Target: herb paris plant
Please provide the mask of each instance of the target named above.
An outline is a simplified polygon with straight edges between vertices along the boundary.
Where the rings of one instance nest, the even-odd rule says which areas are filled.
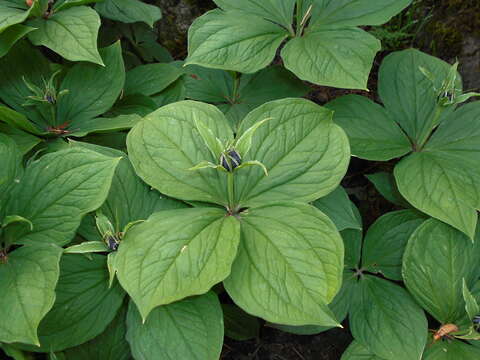
[[[252,112],[243,120],[237,138],[259,120],[271,118],[256,130],[247,159],[260,160],[268,170],[269,177],[258,167],[243,168],[234,173],[234,202],[237,216],[230,216],[226,210],[229,205],[227,173],[211,169],[192,172],[188,170],[203,160],[217,163],[198,132],[194,119],[200,119],[222,142],[233,141],[234,136],[223,114],[213,106],[189,101],[166,106],[149,115],[130,132],[127,143],[131,160],[137,173],[149,184],[163,193],[183,200],[205,202],[221,205],[215,207],[174,210],[152,215],[147,221],[134,227],[126,235],[117,255],[116,265],[120,282],[136,303],[144,321],[154,307],[207,291],[223,279],[225,287],[233,300],[248,312],[274,322],[295,325],[338,325],[327,305],[340,287],[343,262],[343,246],[335,226],[323,213],[306,203],[329,193],[337,186],[347,168],[349,148],[343,131],[331,121],[332,113],[306,100],[286,99],[265,104]]]
[[[480,207],[479,183],[480,175],[476,165],[480,151],[478,139],[479,134],[480,102],[475,102],[455,109],[455,104],[449,105],[442,100],[443,95],[437,91],[451,74],[451,68],[447,63],[415,50],[407,50],[389,55],[382,64],[379,75],[379,93],[385,107],[376,104],[366,98],[355,95],[348,95],[333,101],[326,106],[335,110],[335,120],[345,129],[351,141],[353,155],[370,160],[383,161],[406,155],[395,167],[394,174],[401,195],[416,208],[459,229],[473,239],[477,222],[477,211]],[[461,82],[457,77],[456,85],[452,85],[461,100]],[[435,84],[425,75],[425,69],[434,76]]]
[[[411,0],[387,0],[381,1],[359,0],[343,0],[339,1],[321,0],[270,0],[262,2],[247,0],[240,2],[233,0],[214,0],[220,8],[209,12],[197,19],[189,29],[189,54],[186,64],[196,64],[207,67],[250,73],[256,72],[270,64],[283,41],[288,40],[281,53],[285,66],[300,78],[318,84],[337,87],[366,89],[369,72],[376,52],[380,50],[380,42],[374,37],[357,27],[363,25],[379,25],[384,23],[411,3]]]

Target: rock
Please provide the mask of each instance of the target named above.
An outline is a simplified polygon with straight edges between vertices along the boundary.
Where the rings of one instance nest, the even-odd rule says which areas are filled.
[[[176,59],[182,59],[186,57],[187,53],[187,41],[188,29],[193,21],[199,16],[207,11],[216,7],[212,0],[156,0],[155,4],[161,8],[163,16],[161,20],[156,25],[162,45],[166,47]]]

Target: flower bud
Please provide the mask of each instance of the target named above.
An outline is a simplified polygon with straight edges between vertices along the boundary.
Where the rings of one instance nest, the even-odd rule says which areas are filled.
[[[231,149],[232,150],[228,150],[227,153],[231,161],[232,167],[234,169],[240,165],[241,163],[241,157],[239,153],[235,150]]]
[[[222,153],[220,157],[220,163],[223,168],[229,172],[231,171],[231,168],[229,163],[225,155]]]
[[[119,242],[115,236],[108,236],[106,239],[107,244],[110,250],[115,251],[118,249],[119,243]]]

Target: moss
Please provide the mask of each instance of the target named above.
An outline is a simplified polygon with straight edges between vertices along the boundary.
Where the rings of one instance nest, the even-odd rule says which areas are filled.
[[[423,6],[431,11],[432,17],[425,29],[427,34],[424,37],[423,47],[425,47],[435,55],[444,58],[453,58],[461,55],[465,35],[480,37],[480,2],[476,0],[426,0],[421,2]]]

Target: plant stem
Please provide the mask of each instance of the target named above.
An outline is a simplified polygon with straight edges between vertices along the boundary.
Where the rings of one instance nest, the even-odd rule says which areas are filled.
[[[431,121],[431,126],[434,127],[436,126],[439,120],[445,109],[445,108],[439,105],[437,105],[436,109]],[[418,147],[417,151],[421,151],[431,134],[433,129],[432,130],[422,137],[418,143]]]
[[[233,78],[234,82],[233,87],[232,97],[231,101],[233,105],[234,104],[237,102],[238,98],[238,93],[240,82],[240,77],[238,72],[233,72]]]
[[[230,211],[232,211],[234,207],[235,198],[234,193],[234,176],[233,172],[228,172],[227,175],[227,182],[228,202],[228,207]]]

